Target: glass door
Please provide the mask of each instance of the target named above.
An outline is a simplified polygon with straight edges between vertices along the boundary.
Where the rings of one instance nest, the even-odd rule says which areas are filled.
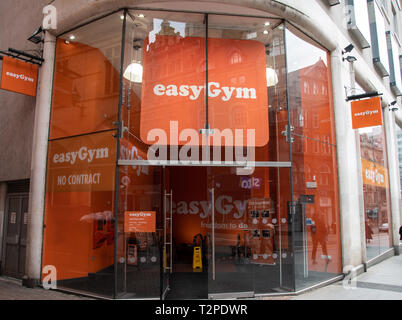
[[[241,188],[241,181],[242,177],[236,175],[236,168],[212,167],[208,167],[208,187],[209,213],[207,227],[207,232],[209,241],[208,260],[208,292],[210,298],[224,298],[226,294],[232,297],[236,296],[243,297],[250,297],[254,295],[254,265],[252,262],[252,254],[256,254],[251,249],[256,236],[253,239],[253,231],[248,227],[249,223],[247,214],[250,195],[250,190]]]

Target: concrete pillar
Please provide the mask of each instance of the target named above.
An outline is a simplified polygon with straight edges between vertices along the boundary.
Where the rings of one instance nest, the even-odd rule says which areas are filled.
[[[30,195],[28,216],[29,220],[27,234],[26,264],[25,273],[23,284],[28,287],[33,287],[39,284],[41,277],[42,244],[43,238],[44,203],[45,197],[46,168],[47,158],[48,137],[52,96],[52,85],[54,65],[56,40],[54,36],[47,31],[45,35],[43,57],[45,61],[40,68],[38,87],[38,92],[36,100],[34,129],[31,168]]]
[[[400,179],[399,164],[395,122],[395,114],[389,111],[387,106],[383,111],[384,117],[384,123],[386,140],[388,164],[390,190],[391,206],[391,212],[392,224],[388,224],[391,229],[392,227],[392,242],[396,255],[400,255],[399,234],[399,227],[401,226],[400,201]]]
[[[351,113],[349,109],[349,105],[346,101],[344,84],[349,82],[350,72],[347,64],[342,61],[342,55],[340,47],[331,52],[332,77],[333,89],[335,128],[337,147],[339,194],[340,217],[342,252],[342,259],[344,271],[359,268],[363,269],[362,260],[361,227],[360,219],[359,176],[357,163],[356,142],[356,135],[352,128],[351,119]]]
[[[3,251],[2,252],[3,245],[3,233],[5,217],[6,195],[7,197],[7,183],[1,181],[0,186],[0,270],[1,270]]]

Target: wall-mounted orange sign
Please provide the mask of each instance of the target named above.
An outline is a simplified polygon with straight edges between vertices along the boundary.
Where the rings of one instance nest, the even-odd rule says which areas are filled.
[[[351,102],[352,120],[352,125],[353,129],[356,129],[370,127],[379,126],[383,124],[381,102],[381,97],[375,97],[368,99]]]
[[[152,233],[156,232],[156,211],[125,211],[124,229],[125,233],[134,233],[139,232]]]
[[[38,66],[33,64],[21,61],[10,57],[4,56],[3,59],[0,88],[6,90],[30,96],[36,96],[37,81],[38,75]]]
[[[255,130],[255,146],[265,146],[269,141],[267,85],[266,72],[266,56],[264,44],[260,42],[251,40],[216,39],[212,38],[208,40],[208,85],[206,85],[206,72],[205,39],[198,37],[157,36],[151,44],[147,38],[143,54],[143,73],[141,119],[141,140],[148,144],[155,144],[148,136],[153,129],[163,130],[167,135],[167,145],[197,145],[200,140],[187,142],[188,129],[194,130],[198,134],[199,130],[205,128],[206,122],[206,97],[208,94],[209,117],[208,121],[211,129],[222,132],[224,130],[243,130],[243,141],[246,142],[247,129]],[[170,121],[178,121],[177,133],[172,133]],[[236,140],[221,143],[227,146],[239,145]]]
[[[382,166],[367,160],[363,159],[362,160],[362,168],[363,184],[368,185],[386,188],[388,188],[388,169]]]

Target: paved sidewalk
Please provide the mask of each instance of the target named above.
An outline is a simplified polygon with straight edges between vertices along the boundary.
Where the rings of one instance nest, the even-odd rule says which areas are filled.
[[[346,289],[343,285],[343,280],[331,285],[297,296],[267,297],[262,300],[402,300],[402,255],[390,258],[368,269],[368,272],[358,275],[355,288]],[[89,298],[41,288],[30,289],[22,286],[20,281],[4,277],[0,277],[0,300],[93,300]]]
[[[274,298],[266,298],[270,300],[355,300],[402,300],[402,254],[388,259],[368,269],[368,271],[358,276],[357,279],[355,288],[346,289],[343,285],[343,281],[338,282],[328,286],[297,296],[290,296]]]
[[[0,277],[0,300],[91,300],[91,299],[80,296],[69,294],[64,293],[52,290],[46,290],[42,288],[38,288],[32,289],[21,286],[21,281],[16,280],[5,277]]]

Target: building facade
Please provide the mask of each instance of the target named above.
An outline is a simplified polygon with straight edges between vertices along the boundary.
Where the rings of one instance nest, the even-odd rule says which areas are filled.
[[[193,299],[293,294],[359,273],[385,258],[400,254],[401,192],[396,128],[402,127],[401,94],[401,4],[399,0],[302,1],[105,1],[90,2],[57,0],[37,2],[31,7],[5,0],[0,6],[14,13],[2,19],[6,27],[15,16],[28,16],[21,28],[5,35],[0,49],[15,48],[40,55],[44,60],[40,66],[36,98],[0,91],[2,144],[0,178],[1,274],[23,279],[24,286],[47,285],[105,298],[124,299]],[[380,95],[380,122],[355,128],[356,113],[351,111],[351,102]],[[40,25],[43,42],[33,44],[26,40]]]

